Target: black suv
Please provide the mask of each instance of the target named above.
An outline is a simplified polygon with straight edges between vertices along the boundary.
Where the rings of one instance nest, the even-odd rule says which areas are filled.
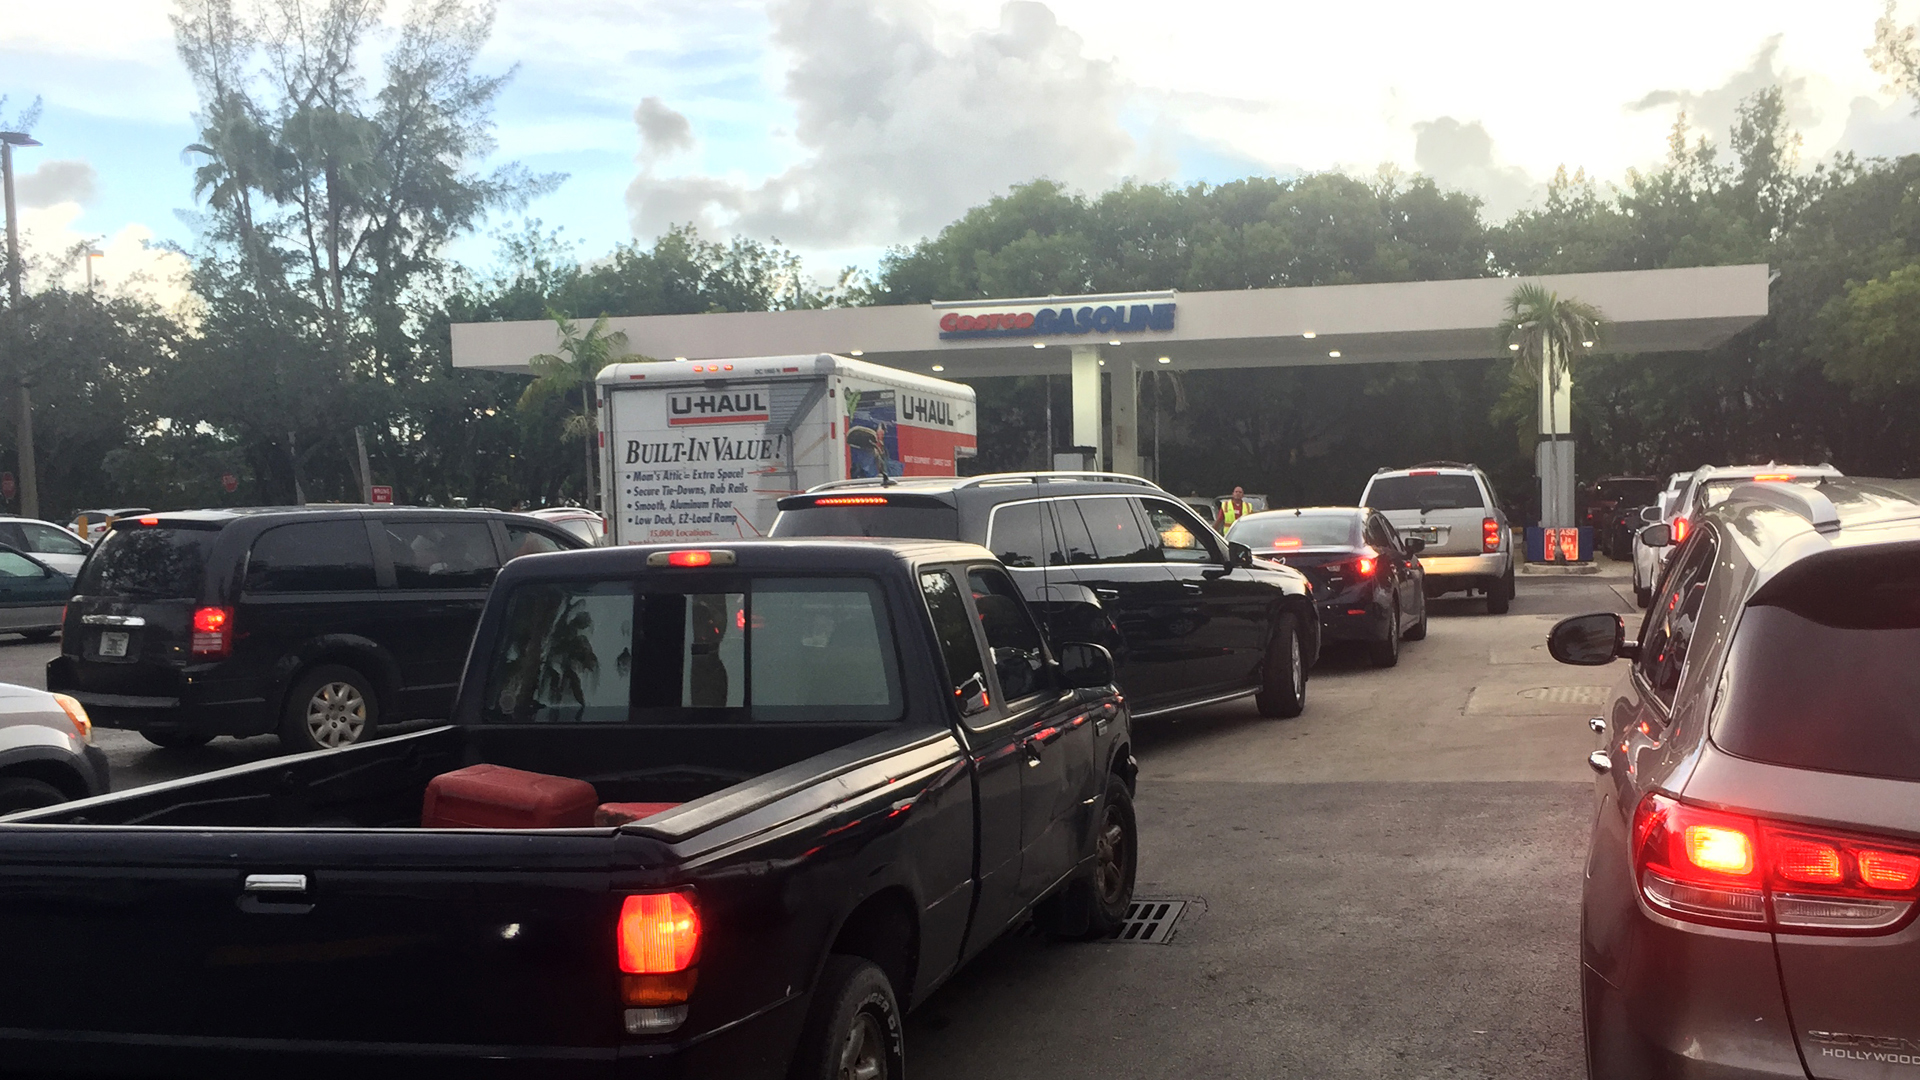
[[[1308,581],[1297,570],[1254,560],[1248,548],[1225,541],[1176,497],[1140,478],[1101,473],[1042,473],[838,482],[781,500],[771,537],[875,536],[956,540],[986,545],[1011,569],[1026,599],[1041,612],[1052,641],[1097,641],[1116,657],[1116,681],[1131,699],[1135,718],[1254,693],[1264,716],[1296,716],[1304,708],[1306,672],[1319,654],[1320,630]]]
[[[100,726],[133,729],[163,748],[200,745],[217,735],[247,736],[277,732],[290,750],[342,747],[368,738],[380,722],[446,716],[489,585],[503,562],[518,555],[581,548],[584,544],[564,530],[529,517],[486,511],[397,508],[188,511],[118,519],[83,568],[64,615],[62,653],[47,664],[47,687],[79,699]]]
[[[1617,614],[1583,615],[1560,623],[1548,641],[1556,660],[1588,666],[1628,658],[1633,668],[1609,714],[1592,722],[1606,743],[1589,757],[1599,779],[1581,917],[1583,1001],[1590,1077],[1890,1077],[1910,1071],[1920,1044],[1920,720],[1920,482],[1827,478],[1815,484],[1743,483],[1698,516],[1660,582],[1636,640]],[[1655,547],[1666,546],[1670,527],[1656,523],[1640,534]]]

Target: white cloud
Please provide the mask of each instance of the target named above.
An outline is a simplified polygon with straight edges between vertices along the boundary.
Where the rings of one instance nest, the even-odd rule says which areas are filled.
[[[1434,120],[1414,124],[1415,140],[1414,160],[1417,167],[1443,188],[1462,189],[1482,196],[1488,218],[1504,219],[1544,191],[1544,186],[1518,166],[1496,164],[1493,139],[1479,120],[1463,123],[1447,115]]]
[[[187,277],[191,265],[179,252],[153,246],[154,232],[143,224],[126,224],[109,235],[86,232],[77,227],[83,212],[78,203],[69,201],[46,207],[20,210],[22,260],[28,271],[24,285],[30,290],[60,287],[75,290],[86,288],[86,252],[89,246],[102,254],[93,261],[94,286],[98,294],[142,298],[178,315],[190,316],[192,309]]]
[[[1080,36],[1060,24],[1046,5],[1028,0],[1005,3],[994,26],[950,34],[927,0],[787,0],[773,8],[774,39],[790,58],[785,90],[794,110],[793,138],[800,160],[759,181],[707,174],[659,176],[649,152],[626,195],[636,235],[654,236],[671,224],[692,220],[708,228],[774,237],[806,248],[897,242],[929,233],[1007,186],[1044,176],[1087,190],[1105,187],[1141,165],[1134,142],[1120,121],[1131,88],[1109,62],[1086,55]]]
[[[97,176],[93,167],[88,161],[67,159],[47,161],[16,179],[16,193],[18,204],[30,208],[48,207],[64,202],[89,203],[96,193]]]

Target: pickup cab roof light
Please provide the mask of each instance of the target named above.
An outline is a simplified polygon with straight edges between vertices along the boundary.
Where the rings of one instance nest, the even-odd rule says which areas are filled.
[[[885,505],[889,504],[889,497],[882,495],[849,495],[845,496],[825,496],[814,499],[813,506],[856,506]]]
[[[690,550],[662,551],[650,553],[647,558],[647,566],[654,567],[699,568],[703,567],[732,566],[736,561],[735,553],[729,550],[688,549]]]

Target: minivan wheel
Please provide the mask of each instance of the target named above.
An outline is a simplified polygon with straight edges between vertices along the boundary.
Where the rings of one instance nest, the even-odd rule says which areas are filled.
[[[1274,625],[1268,652],[1262,670],[1262,686],[1256,695],[1256,705],[1261,716],[1284,718],[1298,717],[1304,709],[1306,675],[1299,633],[1295,615],[1291,612],[1281,615]]]
[[[191,749],[205,746],[214,736],[174,730],[143,730],[139,733],[148,741],[157,747],[168,749]]]
[[[873,963],[857,956],[835,954],[828,957],[815,986],[808,1015],[790,1073],[793,1080],[904,1080],[904,1027],[895,991],[887,976]]]
[[[370,680],[354,669],[339,665],[322,665],[307,672],[295,685],[289,696],[280,731],[281,740],[288,750],[295,752],[346,747],[371,738],[379,718],[378,699]]]
[[[28,777],[0,777],[0,815],[55,805],[65,801],[68,797],[55,786],[45,781]]]

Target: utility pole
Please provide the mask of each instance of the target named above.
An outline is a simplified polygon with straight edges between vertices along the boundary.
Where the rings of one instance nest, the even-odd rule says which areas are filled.
[[[39,146],[39,142],[22,132],[0,132],[0,184],[3,184],[8,266],[8,284],[10,308],[17,319],[22,299],[20,280],[21,268],[13,174],[12,151],[15,146]],[[19,367],[19,416],[17,449],[19,476],[20,511],[23,517],[34,518],[39,516],[30,391],[23,358],[15,357]]]

